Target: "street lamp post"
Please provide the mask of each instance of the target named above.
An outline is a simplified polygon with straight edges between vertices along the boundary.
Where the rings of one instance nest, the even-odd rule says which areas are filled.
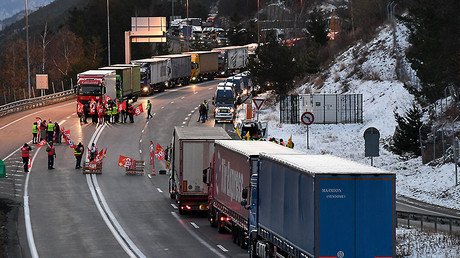
[[[30,63],[29,44],[29,35],[28,30],[29,32],[28,26],[28,0],[25,0],[25,14],[26,32],[26,43],[27,61],[27,74],[28,92],[28,98],[31,98],[31,88],[30,69]]]
[[[257,37],[258,43],[258,47],[260,44],[260,25],[259,18],[260,4],[260,0],[257,0],[257,33],[258,33]]]
[[[111,58],[110,51],[111,53],[110,46],[110,28],[109,11],[109,0],[106,1],[107,7],[107,32],[108,48],[108,64],[110,67],[111,63]]]

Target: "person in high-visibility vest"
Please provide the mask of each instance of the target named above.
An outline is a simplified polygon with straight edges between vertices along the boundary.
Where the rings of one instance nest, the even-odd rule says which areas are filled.
[[[76,159],[76,162],[75,169],[77,169],[81,168],[81,160],[83,155],[84,149],[84,147],[82,143],[80,142],[76,147],[74,150],[74,155]]]
[[[151,100],[147,100],[147,106],[146,104],[147,114],[147,119],[152,118],[154,117],[151,115],[151,111],[152,107],[150,101]]]
[[[109,123],[113,123],[113,116],[112,112],[113,108],[109,103],[109,105],[107,109],[107,114],[109,117]]]
[[[38,142],[38,136],[37,138],[39,130],[38,123],[36,122],[35,121],[32,127],[33,140],[32,141],[33,144],[37,144]]]
[[[50,120],[48,121],[47,130],[47,134],[48,138],[47,141],[50,142],[53,140],[55,126],[53,122]]]
[[[118,108],[118,106],[115,102],[113,105],[112,111],[113,119],[114,123],[118,123],[119,119]]]
[[[28,167],[30,155],[30,151],[33,149],[26,143],[24,143],[23,147],[21,149],[21,156],[22,156],[24,172],[27,173],[29,172]]]

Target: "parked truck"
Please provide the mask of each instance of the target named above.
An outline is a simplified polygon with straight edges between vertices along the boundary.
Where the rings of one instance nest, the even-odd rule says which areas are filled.
[[[217,75],[219,66],[218,65],[218,61],[219,53],[210,51],[196,51],[192,52],[186,52],[185,54],[191,55],[192,68],[191,69],[191,82],[195,82],[194,83],[203,81],[204,79],[209,80],[213,80],[216,75]]]
[[[329,155],[281,154],[260,153],[258,162],[253,164],[249,184],[244,184],[241,196],[238,200],[242,199],[241,207],[248,209],[248,231],[240,235],[247,239],[250,257],[395,257],[395,226],[396,221],[395,198],[395,173],[390,172]],[[219,165],[223,163],[216,160],[216,177],[219,178]],[[225,185],[234,185],[233,180]],[[231,180],[235,177],[226,177]]]
[[[229,47],[224,47],[212,49],[213,52],[219,52],[219,61],[218,59],[219,67],[219,75],[223,76],[227,76],[231,74],[237,73],[245,69],[248,63],[248,48],[244,46],[227,46]]]
[[[116,97],[116,70],[88,70],[77,75],[77,84],[76,88],[77,98],[77,103],[80,103],[84,105],[88,104],[92,101],[100,102],[104,100],[105,96],[109,96],[110,98],[115,99]],[[77,104],[77,113],[80,118],[83,113],[79,109]]]
[[[213,173],[204,172],[203,180],[208,183],[210,187],[209,204],[209,220],[211,225],[218,228],[219,232],[231,231],[234,242],[243,247],[246,247],[248,243],[248,220],[249,212],[245,207],[241,206],[242,196],[242,190],[249,187],[251,175],[257,172],[259,156],[262,151],[268,153],[280,153],[301,154],[300,152],[272,142],[266,141],[216,140],[215,144],[214,157],[215,165],[211,168]]]
[[[141,95],[147,96],[152,94],[154,91],[161,92],[165,90],[165,88],[169,86],[169,77],[168,70],[171,70],[168,66],[168,58],[151,58],[147,59],[133,60],[132,63],[140,66],[141,82]]]
[[[169,85],[173,86],[180,85],[189,85],[191,78],[191,56],[187,54],[174,54],[170,55],[156,56],[152,58],[168,58],[168,68],[167,73],[169,77]]]
[[[171,198],[176,200],[180,215],[190,211],[208,211],[208,186],[202,181],[202,171],[212,165],[214,150],[214,141],[217,139],[231,139],[222,127],[174,127],[172,142],[171,173],[169,185],[169,190]]]
[[[123,100],[131,100],[135,102],[138,98],[140,94],[140,67],[136,65],[122,64],[118,64],[110,66],[99,68],[99,70],[114,70],[116,73],[116,99]]]

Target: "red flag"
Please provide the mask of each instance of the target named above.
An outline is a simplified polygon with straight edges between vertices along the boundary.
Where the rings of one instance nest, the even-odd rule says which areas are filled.
[[[143,114],[143,109],[142,102],[140,105],[136,106],[134,110],[134,114],[137,116],[141,114],[142,112]]]
[[[118,166],[123,167],[126,165],[126,161],[127,157],[126,156],[120,155],[118,161]]]
[[[107,103],[112,99],[107,95],[105,95],[104,102]]]
[[[39,125],[43,122],[42,121],[40,117],[36,117],[36,121],[38,126],[41,126]]]
[[[156,147],[155,153],[155,157],[159,160],[165,160],[165,152],[163,148],[162,149],[161,145],[157,144]]]
[[[83,113],[83,106],[85,105],[81,104],[83,103],[77,102],[77,112],[79,113]]]
[[[118,110],[120,111],[124,110],[122,111],[126,111],[126,101],[122,101],[121,103],[118,103]]]
[[[102,162],[102,161],[104,157],[104,151],[102,148],[99,153],[97,155],[95,159],[95,160],[97,163]]]
[[[39,148],[42,147],[47,144],[46,140],[43,140],[38,143],[35,145]]]

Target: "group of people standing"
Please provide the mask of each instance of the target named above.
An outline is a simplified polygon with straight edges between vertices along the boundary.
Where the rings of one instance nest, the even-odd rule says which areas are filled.
[[[62,139],[62,137],[59,124],[56,122],[53,123],[50,119],[49,121],[43,120],[42,122],[38,121],[34,122],[32,128],[32,132],[33,136],[32,143],[35,144],[39,143],[39,142],[44,140],[48,142],[49,142],[53,141],[57,143],[61,143]]]
[[[204,123],[206,120],[207,122],[208,116],[209,106],[206,99],[199,105],[199,117],[197,121],[198,122],[202,121],[200,122]]]
[[[91,122],[94,124],[98,124],[109,123],[113,124],[118,123],[127,123],[128,116],[130,123],[134,123],[134,108],[132,104],[127,101],[124,101],[120,104],[116,101],[109,100],[105,105],[100,101],[98,102],[92,101],[83,105],[83,113],[81,117],[81,122],[86,124],[89,116],[92,120]]]

